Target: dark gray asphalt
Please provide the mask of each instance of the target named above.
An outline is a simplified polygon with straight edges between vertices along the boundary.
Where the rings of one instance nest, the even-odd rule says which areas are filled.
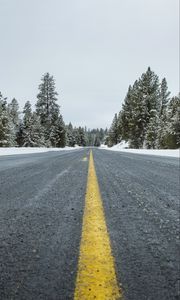
[[[83,208],[88,166],[88,161],[82,161],[83,157],[88,153],[88,150],[80,150],[72,152],[57,152],[29,155],[4,157],[0,159],[0,299],[22,299],[27,300],[31,299],[35,300],[40,299],[73,299],[73,294],[76,274],[82,223]]]
[[[113,253],[115,257],[119,281],[121,281],[126,299],[131,300],[167,300],[178,299],[180,278],[179,241],[179,160],[175,158],[149,156],[99,150],[94,152],[96,170],[104,203],[105,214],[112,245]]]
[[[36,299],[59,300],[73,299],[81,233],[88,164],[83,158],[88,155],[90,149],[84,149],[71,152],[56,152],[4,157],[0,157],[0,299],[5,300],[14,299],[27,300]],[[123,287],[125,298],[129,300],[169,300],[178,299],[179,270],[178,250],[179,244],[179,211],[179,172],[178,159],[130,154],[93,149],[94,159],[102,196],[107,223],[116,264],[117,276]]]

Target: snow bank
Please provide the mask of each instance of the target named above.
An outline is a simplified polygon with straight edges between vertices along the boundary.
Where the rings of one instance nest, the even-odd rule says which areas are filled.
[[[118,149],[125,149],[129,148],[129,144],[127,142],[123,141],[118,144],[110,148],[106,145],[102,144],[101,144],[99,148],[104,149],[112,150],[113,148],[113,150]]]
[[[99,148],[106,149],[109,147],[107,145],[101,144]]]
[[[123,141],[122,142],[110,148],[106,147],[100,147],[100,149],[104,149],[112,151],[118,151],[132,153],[138,154],[153,155],[161,156],[178,157],[179,159],[180,155],[180,149],[161,149],[163,150],[155,149],[127,149],[129,144]]]
[[[129,143],[124,141],[120,142],[119,144],[112,146],[114,147],[110,148],[118,151],[124,149],[128,149],[129,147]]]
[[[0,156],[9,155],[25,154],[42,153],[52,151],[63,151],[74,150],[82,148],[83,147],[76,146],[74,147],[56,148],[52,148],[32,147],[34,148],[28,147],[24,147],[18,148],[14,147],[6,148],[4,147],[0,148]]]

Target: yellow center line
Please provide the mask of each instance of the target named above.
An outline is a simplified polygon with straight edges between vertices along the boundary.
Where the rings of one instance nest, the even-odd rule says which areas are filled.
[[[122,299],[122,293],[117,282],[114,261],[111,251],[110,241],[107,230],[99,187],[94,164],[92,152],[91,150],[90,155],[87,186],[85,203],[85,207],[83,219],[83,224],[79,258],[78,271],[74,296],[74,300],[90,300],[88,299],[109,300]]]

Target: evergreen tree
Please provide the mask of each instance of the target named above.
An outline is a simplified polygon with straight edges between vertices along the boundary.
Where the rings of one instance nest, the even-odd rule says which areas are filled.
[[[28,101],[27,101],[24,106],[23,113],[24,115],[23,120],[23,124],[25,129],[29,128],[31,123],[32,113],[31,103]]]
[[[7,102],[5,98],[4,99],[1,93],[0,94],[0,147],[9,147],[16,146],[16,137],[13,123],[11,119],[10,115],[8,111]]]
[[[140,148],[144,147],[149,148],[178,148],[180,144],[180,110],[179,97],[174,97],[170,100],[170,93],[168,90],[167,82],[164,77],[160,85],[159,82],[159,78],[149,67],[145,73],[143,73],[140,79],[136,80],[132,87],[130,85],[121,111],[116,119],[116,115],[106,138],[106,143],[111,146],[123,139],[124,140],[129,142],[131,148]]]
[[[164,113],[164,111],[166,111],[168,103],[169,103],[170,97],[169,99],[170,93],[168,90],[168,88],[166,78],[163,78],[162,83],[161,81],[160,92],[160,115],[161,117]]]
[[[131,135],[131,130],[132,122],[131,122],[133,115],[133,108],[131,104],[132,87],[130,86],[129,85],[128,91],[123,104],[122,107],[122,111],[120,111],[121,116],[122,130],[122,139],[126,141],[128,141],[130,139]]]
[[[159,84],[159,80],[157,75],[149,68],[146,72],[147,73],[143,73],[140,79],[135,81],[132,87],[130,86],[124,103],[122,107],[122,111],[120,115],[119,127],[119,131],[122,138],[130,143],[130,147],[135,148],[141,148],[145,145],[150,145],[152,141],[146,141],[150,136],[150,128],[152,128],[152,124],[157,124],[160,106]],[[149,131],[148,133],[145,131]]]
[[[79,127],[77,131],[78,131],[77,138],[77,144],[80,146],[86,146],[87,144],[87,139],[85,133],[85,131],[83,127]]]
[[[18,102],[14,97],[8,106],[8,111],[12,121],[15,126],[16,130],[18,128],[19,124],[19,106]]]
[[[176,96],[178,97],[173,97],[170,101],[167,110],[167,121],[165,129],[164,127],[163,138],[163,142],[164,148],[168,148],[175,149],[180,147],[180,96]]]
[[[23,125],[21,128],[20,138],[21,140],[22,146],[27,147],[40,147],[45,146],[44,133],[44,132],[43,128],[41,124],[40,117],[34,112],[32,112],[31,104],[28,100],[25,104],[23,111],[24,116],[23,119]]]
[[[73,127],[71,123],[69,123],[69,125],[67,127],[67,145],[70,147],[74,147],[76,142],[75,139]]]
[[[105,131],[103,128],[97,129],[99,128],[95,129],[90,129],[92,130],[88,129],[88,131],[85,127],[85,129],[86,145],[89,146],[93,146],[97,147],[104,143],[105,143],[105,137],[107,134],[107,128]]]
[[[99,147],[101,144],[99,136],[96,136],[95,138],[94,145],[95,147]]]
[[[38,115],[34,112],[33,112],[30,117],[26,126],[23,131],[23,146],[26,147],[41,147],[45,146],[44,133],[43,128],[41,125],[40,119]]]
[[[23,126],[21,128],[21,137],[20,135],[22,146],[26,147],[30,147],[34,145],[32,144],[31,139],[31,135],[32,117],[32,112],[31,103],[28,101],[27,101],[24,106],[23,111]]]
[[[151,110],[150,112],[150,116],[149,123],[147,124],[145,140],[145,147],[148,149],[156,149],[158,144],[158,140],[159,122],[159,117],[156,110]]]
[[[90,146],[94,146],[95,144],[96,136],[97,132],[96,129],[92,129],[91,131],[90,129],[86,132],[87,138],[87,145]]]
[[[64,123],[62,115],[60,115],[56,121],[56,123],[54,123],[53,128],[52,128],[50,137],[51,145],[55,147],[59,147],[64,148],[66,145],[67,138],[66,135],[66,130],[65,123]]]
[[[171,120],[170,118],[171,124],[171,133],[174,138],[174,143],[173,148],[180,148],[180,94],[177,96],[172,98],[171,102],[170,100],[170,106],[169,104],[171,111]]]
[[[118,139],[118,143],[122,140],[123,132],[123,125],[122,116],[122,112],[120,111],[117,118],[117,129]]]
[[[16,137],[17,143],[19,147],[22,147],[24,143],[24,127],[22,119],[21,121],[20,119],[17,132]]]
[[[50,140],[50,136],[52,136],[51,130],[52,132],[58,121],[59,115],[59,106],[57,103],[57,93],[55,90],[55,82],[53,77],[52,75],[51,77],[49,73],[47,73],[42,77],[42,81],[39,87],[39,93],[37,96],[38,99],[36,105],[36,110],[37,114],[40,118],[41,124],[44,128],[45,132],[45,138],[47,142],[48,144]]]
[[[158,148],[166,148],[165,135],[166,135],[165,128],[168,129],[168,114],[167,109],[170,98],[169,97],[170,93],[168,90],[167,82],[165,78],[164,78],[161,83],[160,92],[160,109],[159,122],[158,141]]]
[[[110,147],[118,143],[119,142],[118,137],[119,139],[118,128],[118,119],[117,114],[115,114],[112,124],[110,128],[108,136],[109,136],[108,143],[108,144]]]
[[[146,73],[142,74],[141,78],[138,85],[138,93],[137,93],[140,101],[140,105],[141,107],[139,111],[139,114],[138,127],[140,130],[139,136],[140,140],[140,148],[145,144],[150,144],[148,140],[145,140],[150,136],[146,134],[147,128],[148,130],[149,122],[150,122],[154,124],[158,122],[158,118],[160,107],[159,83],[159,79],[158,77],[149,67]],[[152,120],[153,117],[156,120]]]
[[[15,129],[12,130],[14,130],[14,134],[16,137],[16,141],[17,143],[17,139],[19,130],[20,121],[19,116],[19,106],[18,102],[14,97],[10,103],[9,105],[8,103],[8,113],[10,117],[12,124],[11,126]]]

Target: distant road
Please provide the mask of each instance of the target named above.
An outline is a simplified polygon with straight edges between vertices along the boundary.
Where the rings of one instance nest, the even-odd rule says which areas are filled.
[[[87,148],[73,151],[48,152],[39,154],[19,155],[0,157],[0,299],[5,300],[13,299],[34,300],[68,300],[73,299],[76,282],[81,238],[90,149]],[[180,264],[179,259],[179,161],[175,158],[133,154],[93,149],[94,161],[102,199],[107,227],[111,243],[112,254],[114,258],[117,280],[121,284],[125,300],[167,300],[178,299],[179,275]]]

